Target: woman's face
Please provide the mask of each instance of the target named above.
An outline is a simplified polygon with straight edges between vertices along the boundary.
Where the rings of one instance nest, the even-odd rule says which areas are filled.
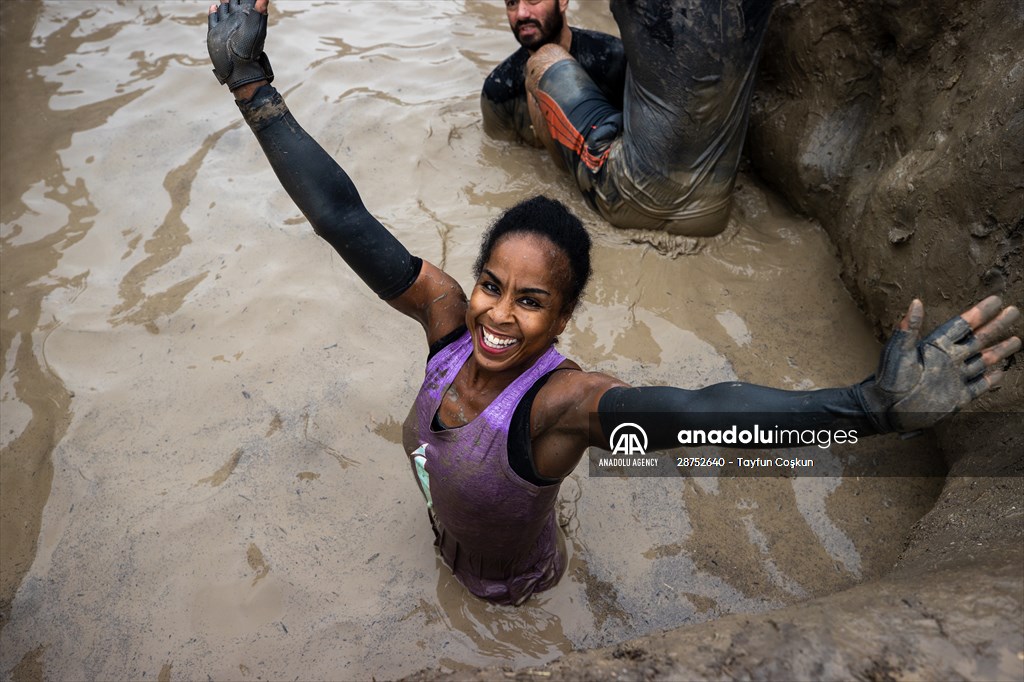
[[[565,287],[569,265],[565,254],[549,240],[533,234],[510,234],[496,244],[473,289],[467,312],[467,325],[473,337],[474,356],[479,366],[494,372],[528,367],[544,352],[564,329],[571,315],[565,309]]]

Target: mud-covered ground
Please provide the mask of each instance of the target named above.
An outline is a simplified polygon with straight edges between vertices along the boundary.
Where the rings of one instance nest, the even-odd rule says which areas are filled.
[[[582,648],[614,647],[556,664],[563,675],[603,676],[602,655],[653,677],[686,671],[729,676],[736,651],[727,648],[722,669],[650,665],[688,641],[705,648],[710,631],[742,637],[781,608],[795,619],[822,596],[821,622],[807,621],[806,631],[826,637],[831,622],[889,588],[864,585],[850,597],[828,595],[885,576],[912,539],[935,536],[917,521],[931,509],[943,484],[940,478],[590,478],[585,462],[562,489],[563,511],[573,559],[560,586],[518,610],[489,606],[467,596],[437,561],[428,524],[400,447],[399,425],[418,385],[425,350],[414,326],[378,301],[316,237],[282,191],[206,62],[202,4],[0,2],[3,95],[0,224],[2,355],[0,457],[0,674],[12,678],[358,679],[537,666]],[[808,389],[859,380],[873,369],[879,342],[840,280],[840,259],[819,224],[794,215],[750,174],[741,178],[733,223],[723,237],[703,242],[658,240],[660,249],[602,225],[539,152],[488,140],[480,130],[477,94],[485,73],[514,47],[498,2],[351,2],[337,5],[291,2],[275,4],[268,47],[281,89],[301,123],[350,171],[370,209],[417,253],[448,269],[466,285],[481,229],[504,207],[539,191],[564,201],[583,216],[596,239],[594,283],[561,344],[571,358],[631,381],[692,387],[733,379]],[[956,519],[962,504],[989,511],[1006,534],[980,534],[982,544],[1020,537],[1021,517],[999,506],[1021,492],[1013,484],[974,500],[968,487],[933,519]],[[858,454],[917,462],[921,471],[942,473],[935,439],[879,439]],[[977,617],[1005,628],[1020,582],[993,576],[993,606]],[[581,25],[615,31],[603,3],[585,2],[572,11]],[[689,623],[675,645],[618,645],[635,637]],[[973,564],[954,552],[947,575],[958,577]],[[767,634],[759,640],[765,662],[781,644]],[[839,474],[846,451],[820,460]],[[910,573],[884,580],[919,589]],[[872,611],[857,630],[870,638]],[[933,601],[957,603],[951,588]],[[907,616],[920,621],[931,601]]]

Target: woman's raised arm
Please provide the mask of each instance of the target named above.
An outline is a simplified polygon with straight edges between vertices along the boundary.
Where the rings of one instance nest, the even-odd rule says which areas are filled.
[[[208,22],[208,47],[217,80],[231,88],[241,113],[256,136],[280,182],[316,232],[333,247],[344,260],[377,295],[403,313],[419,320],[426,330],[429,344],[463,323],[466,297],[454,279],[415,256],[368,212],[347,172],[296,122],[279,93],[270,84],[274,76],[263,48],[267,27],[267,0],[225,0],[211,7]]]

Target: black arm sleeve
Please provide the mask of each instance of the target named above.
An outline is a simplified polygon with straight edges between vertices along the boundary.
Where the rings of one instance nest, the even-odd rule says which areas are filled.
[[[865,406],[859,385],[812,391],[789,391],[736,382],[714,384],[699,390],[688,390],[671,387],[612,388],[602,396],[598,408],[601,427],[607,437],[622,422],[638,423],[649,437],[649,450],[679,448],[678,431],[686,429],[752,429],[756,425],[762,429],[855,429],[859,435],[873,435],[881,432],[877,422]],[[756,442],[749,445],[736,444],[729,447],[764,447]]]
[[[481,110],[485,132],[492,137],[518,140],[531,145],[539,145],[532,127],[528,109],[525,81],[525,67],[529,55],[525,49],[520,48],[495,68],[485,80],[481,93]]]
[[[246,121],[255,134],[282,185],[318,235],[327,241],[364,282],[383,300],[391,300],[406,291],[417,278],[423,262],[411,255],[401,243],[366,210],[354,185],[346,173],[326,151],[299,126],[276,89],[268,84],[259,88],[251,99],[236,102]]]

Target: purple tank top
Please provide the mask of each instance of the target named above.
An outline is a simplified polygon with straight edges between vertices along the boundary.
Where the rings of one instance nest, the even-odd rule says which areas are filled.
[[[549,588],[557,582],[565,568],[564,544],[560,541],[555,509],[559,485],[537,486],[519,477],[509,466],[507,449],[510,421],[519,402],[534,383],[565,360],[552,346],[472,421],[460,427],[435,432],[431,427],[443,396],[473,351],[472,340],[469,331],[428,360],[425,379],[406,423],[406,448],[409,453],[426,443],[426,466],[433,509],[431,520],[443,561],[473,594],[499,604],[520,604],[535,592]]]

